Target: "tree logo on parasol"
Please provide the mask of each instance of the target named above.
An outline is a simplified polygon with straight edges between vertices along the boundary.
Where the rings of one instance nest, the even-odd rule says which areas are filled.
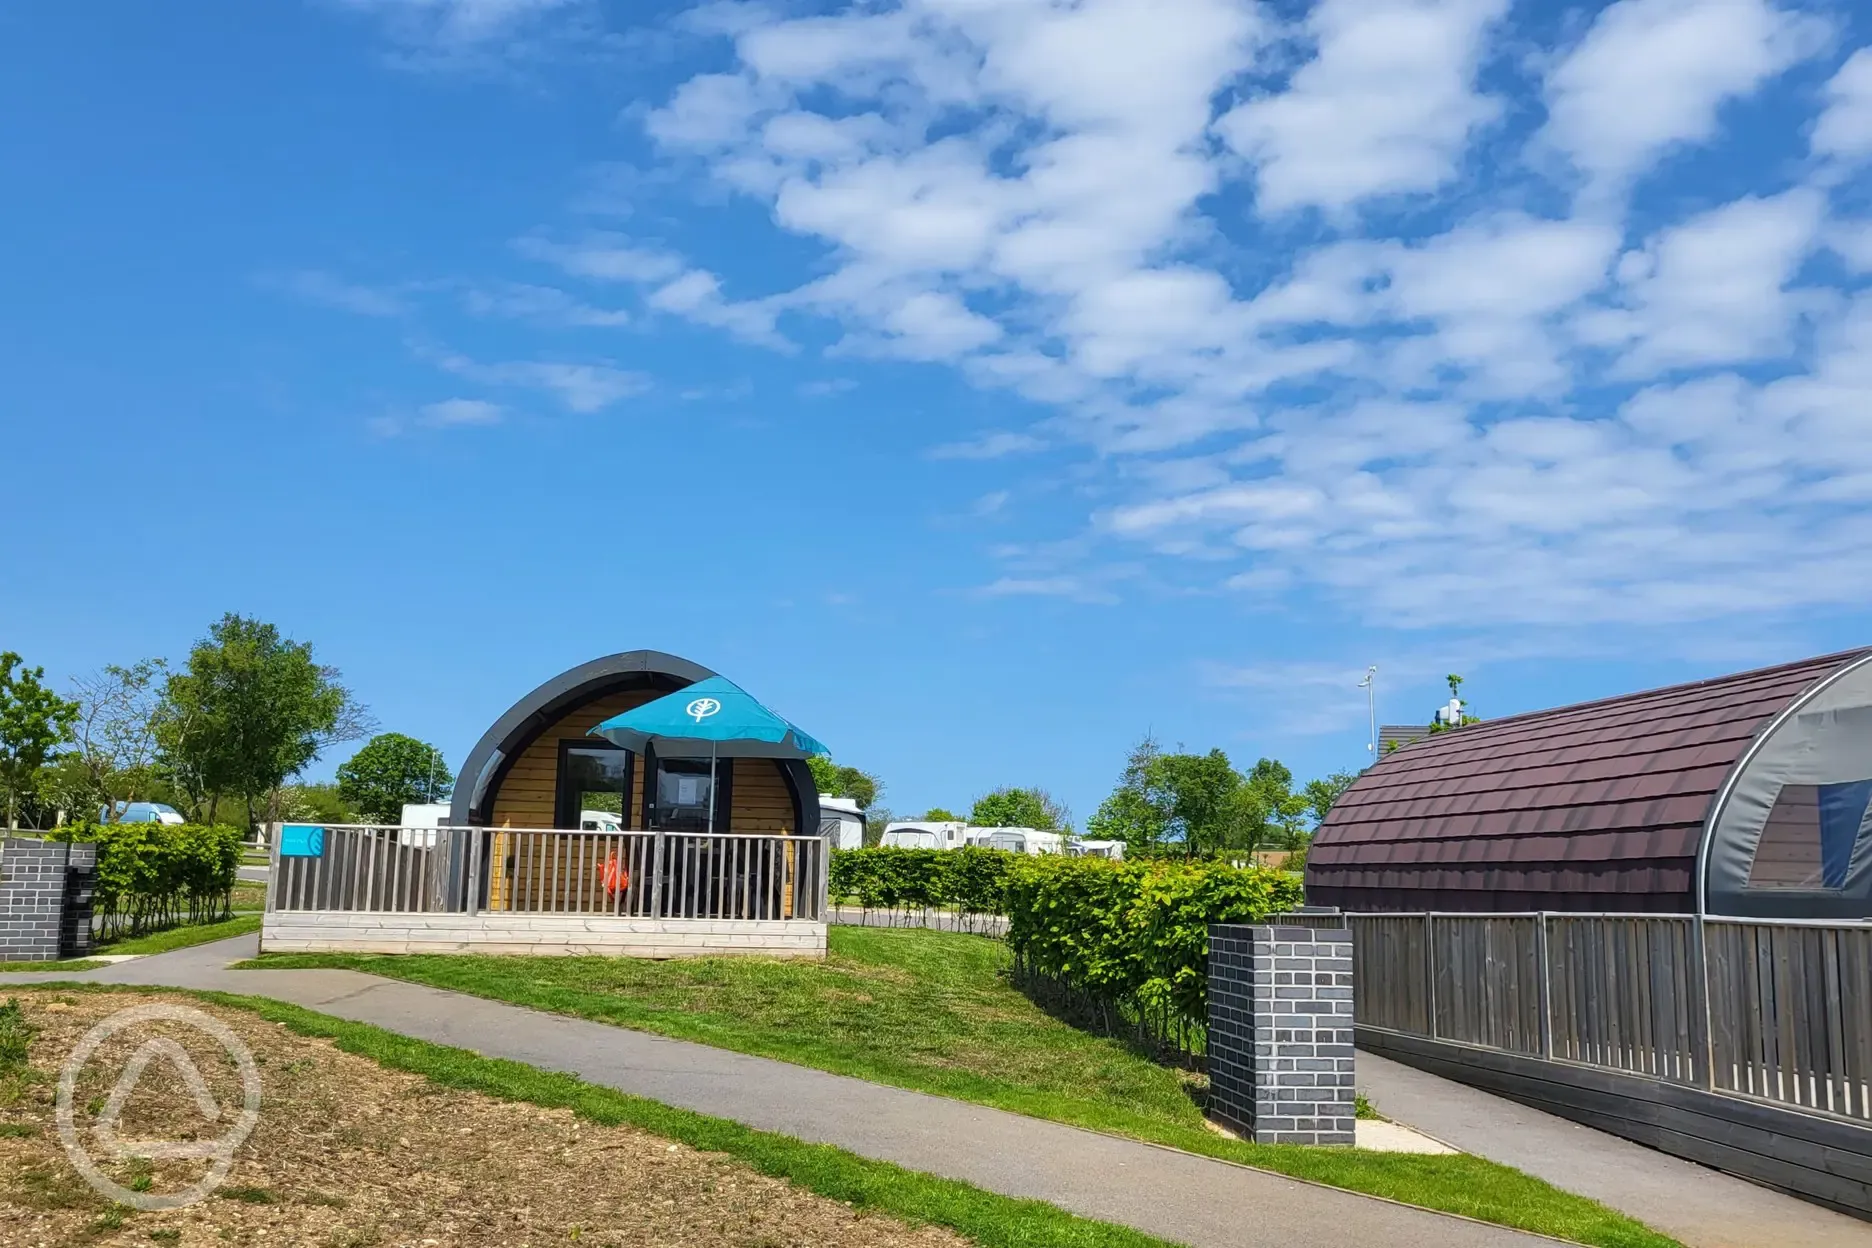
[[[720,711],[722,703],[711,697],[701,697],[690,702],[686,708],[686,713],[692,717],[698,724],[705,719],[714,715]]]

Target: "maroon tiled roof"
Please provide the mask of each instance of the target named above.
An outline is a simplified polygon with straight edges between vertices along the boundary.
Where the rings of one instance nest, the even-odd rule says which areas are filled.
[[[1307,864],[1308,900],[1351,910],[1593,910],[1681,912],[1692,910],[1696,853],[1711,800],[1758,731],[1802,690],[1867,651],[1860,650],[1709,680],[1496,720],[1429,737],[1381,758],[1345,792],[1315,835]]]

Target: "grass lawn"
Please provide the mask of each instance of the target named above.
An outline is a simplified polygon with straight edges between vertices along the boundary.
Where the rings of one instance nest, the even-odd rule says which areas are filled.
[[[918,929],[833,927],[824,963],[737,958],[657,962],[637,959],[441,956],[275,955],[247,965],[351,968],[778,1059],[1208,1154],[1345,1188],[1607,1248],[1669,1248],[1675,1242],[1606,1207],[1504,1166],[1469,1156],[1439,1157],[1256,1145],[1224,1138],[1204,1127],[1192,1077],[1153,1062],[1117,1041],[1090,1035],[1048,1016],[1007,983],[1008,949],[998,941]]]
[[[421,1075],[437,1086],[573,1112],[591,1122],[607,1126],[627,1124],[705,1152],[729,1155],[758,1171],[820,1195],[917,1224],[946,1227],[987,1248],[1175,1248],[1168,1242],[1127,1228],[1079,1217],[1044,1202],[1006,1197],[961,1182],[915,1172],[826,1145],[813,1144],[596,1086],[571,1076],[430,1043],[262,998],[202,992],[188,996],[249,1011],[299,1034],[330,1039],[338,1048],[394,1069]],[[218,1193],[225,1198],[271,1204],[268,1190],[227,1188]],[[116,987],[78,983],[58,987],[76,993],[134,991]],[[777,1242],[764,1236],[742,1242],[759,1245]]]
[[[262,916],[258,913],[237,914],[231,919],[214,923],[180,926],[136,937],[130,937],[98,945],[96,952],[107,954],[156,954],[259,931]]]
[[[65,972],[86,971],[109,965],[107,962],[88,959],[74,959],[37,962],[0,962],[0,973],[8,974],[26,972]]]

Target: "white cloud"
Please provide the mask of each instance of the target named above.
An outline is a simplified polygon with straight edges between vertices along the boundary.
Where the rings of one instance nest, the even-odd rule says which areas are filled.
[[[263,279],[266,284],[309,302],[364,316],[389,318],[403,315],[409,310],[406,302],[397,291],[354,283],[317,270],[303,270]]]
[[[1543,137],[1592,179],[1613,190],[1640,174],[1674,145],[1707,143],[1717,133],[1720,109],[1727,101],[1748,95],[1799,60],[1820,50],[1826,29],[1817,19],[1779,9],[1767,0],[1621,0],[1601,12],[1582,41],[1555,65],[1545,81],[1549,120]]]
[[[524,256],[553,265],[572,275],[596,280],[653,283],[670,279],[683,271],[685,265],[681,257],[658,248],[641,245],[622,235],[610,233],[592,233],[572,244],[532,236],[517,239],[514,246]]]
[[[762,301],[730,302],[721,295],[719,278],[703,270],[690,270],[649,294],[646,301],[652,308],[684,317],[699,324],[722,329],[741,339],[783,350],[792,350],[791,345],[775,330],[775,308]]]
[[[997,430],[973,440],[940,445],[930,451],[931,457],[938,459],[987,460],[1039,450],[1046,445],[1044,441],[1029,434]]]
[[[1828,83],[1825,93],[1826,105],[1811,135],[1811,148],[1818,155],[1835,158],[1844,162],[1856,162],[1872,155],[1872,47],[1855,52]]]
[[[651,389],[651,381],[645,374],[602,364],[587,364],[546,361],[516,361],[487,364],[453,353],[423,353],[445,371],[488,385],[538,389],[553,394],[566,409],[580,413],[593,413]]]
[[[1336,212],[1374,195],[1431,191],[1452,179],[1473,132],[1497,118],[1501,105],[1475,91],[1474,80],[1486,30],[1507,8],[1506,0],[1322,0],[1307,19],[1308,34],[1318,43],[1318,56],[1296,71],[1287,90],[1250,99],[1219,120],[1216,127],[1234,149],[1256,162],[1259,210],[1272,214],[1312,205]]]
[[[1021,577],[1017,576],[1004,576],[975,590],[975,596],[986,598],[1027,597],[1058,598],[1095,605],[1112,605],[1119,601],[1118,596],[1106,585],[1078,576]]]
[[[1807,255],[1818,243],[1826,205],[1818,191],[1799,189],[1769,198],[1748,197],[1710,211],[1658,233],[1642,250],[1628,253],[1619,262],[1624,307],[1583,314],[1579,329],[1589,341],[1626,349],[1619,370],[1639,378],[1672,368],[1728,364],[1773,356],[1789,349],[1794,320],[1813,295],[1787,289]]]
[[[497,423],[503,418],[504,410],[500,405],[482,400],[455,398],[426,405],[419,410],[420,422],[433,427],[449,427],[469,425],[488,425]]]
[[[519,283],[507,283],[496,286],[472,287],[463,292],[463,302],[468,311],[476,315],[506,317],[576,327],[613,328],[629,324],[632,318],[628,311],[598,307],[578,300],[558,288]]]

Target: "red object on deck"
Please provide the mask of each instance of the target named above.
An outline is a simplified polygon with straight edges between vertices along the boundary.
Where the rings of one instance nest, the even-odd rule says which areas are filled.
[[[623,865],[614,851],[607,858],[601,869],[600,876],[603,885],[608,894],[615,896],[628,889],[630,885],[630,876],[627,868]]]

